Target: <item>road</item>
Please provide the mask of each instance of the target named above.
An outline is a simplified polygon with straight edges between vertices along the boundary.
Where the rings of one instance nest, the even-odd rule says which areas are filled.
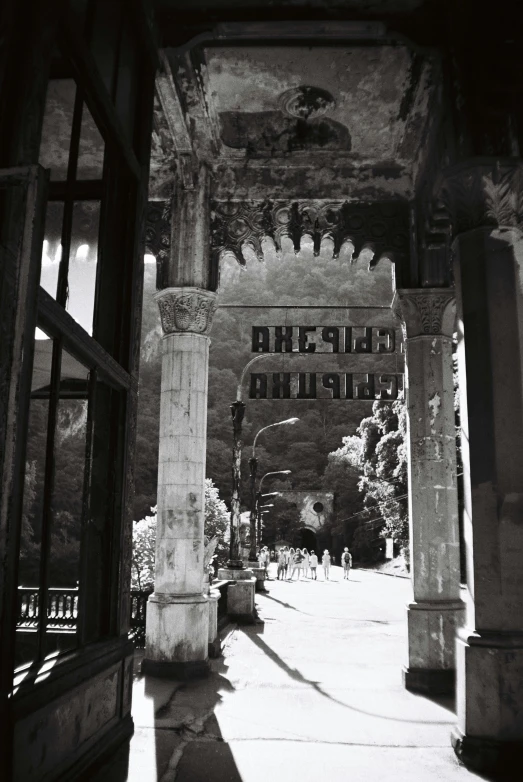
[[[128,772],[97,777],[96,782],[127,780],[134,782],[302,782],[325,779],[329,782],[469,782],[480,778],[459,765],[450,746],[450,732],[455,719],[450,703],[440,703],[406,692],[400,675],[405,656],[405,606],[411,597],[409,580],[353,569],[349,582],[343,580],[341,568],[332,568],[333,581],[268,582],[268,594],[256,596],[261,623],[236,629],[227,638],[223,658],[212,663],[213,671],[209,679],[182,685],[151,679],[136,680],[133,713],[136,725]]]

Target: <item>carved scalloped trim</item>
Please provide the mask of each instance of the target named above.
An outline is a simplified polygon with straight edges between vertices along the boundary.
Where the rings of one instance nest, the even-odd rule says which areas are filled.
[[[408,203],[399,201],[367,204],[343,202],[303,201],[288,202],[287,201],[232,201],[212,203],[211,229],[213,258],[217,262],[222,254],[231,253],[242,266],[247,263],[243,248],[250,247],[259,259],[263,260],[262,240],[271,238],[277,251],[281,252],[282,237],[292,238],[295,252],[299,252],[303,236],[309,236],[312,240],[315,255],[319,255],[323,238],[330,238],[333,243],[333,257],[338,257],[344,243],[349,242],[354,246],[352,261],[356,260],[363,249],[371,248],[373,255],[369,268],[375,267],[381,258],[386,257],[393,261],[408,255],[410,243]]]

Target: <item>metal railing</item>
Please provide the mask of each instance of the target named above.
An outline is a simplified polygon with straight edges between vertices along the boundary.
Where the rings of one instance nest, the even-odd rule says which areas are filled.
[[[76,631],[78,611],[78,588],[49,588],[47,602],[47,630]],[[145,648],[146,612],[147,601],[153,590],[131,590],[130,611],[130,622],[129,637],[134,643],[137,648]],[[18,606],[17,629],[29,631],[37,629],[39,618],[39,588],[25,587],[18,587]],[[218,614],[219,620],[227,614],[227,587],[228,581],[217,581],[212,586],[220,590],[220,597],[218,601]]]
[[[47,629],[76,629],[78,610],[78,587],[74,588],[49,588],[47,596]],[[17,629],[32,629],[38,626],[40,610],[39,601],[39,588],[23,587],[18,587],[18,604]]]
[[[146,609],[147,601],[153,589],[147,591],[131,590],[130,621],[129,637],[134,643],[136,648],[145,648]]]

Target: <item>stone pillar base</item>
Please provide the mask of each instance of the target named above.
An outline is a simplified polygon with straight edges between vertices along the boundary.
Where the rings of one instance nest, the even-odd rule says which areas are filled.
[[[507,779],[514,779],[514,769],[523,769],[523,742],[511,742],[491,739],[487,737],[478,738],[463,735],[457,726],[451,733],[451,742],[455,752],[460,761],[469,769],[484,774],[492,775],[496,778]]]
[[[228,584],[227,599],[227,609],[229,616],[238,622],[252,624],[255,620],[255,593],[256,579],[253,577],[250,579],[239,580],[235,583]]]
[[[458,725],[452,737],[452,742],[457,755],[467,765],[476,770],[488,773],[502,771],[517,757],[518,763],[515,768],[523,768],[523,713],[521,707],[523,692],[523,632],[472,632],[464,627],[458,635],[456,644],[457,664],[457,705]]]
[[[227,567],[225,568],[219,568],[217,576],[219,580],[237,581],[244,580],[249,580],[253,578],[253,570],[245,568],[240,570],[230,569]]]
[[[250,569],[256,579],[256,592],[266,592],[265,583],[265,568],[263,567],[252,566]]]
[[[465,603],[459,599],[451,601],[421,601],[410,603],[407,608],[408,644],[408,664],[404,670],[404,684],[408,690],[421,692],[425,694],[450,694],[454,693],[455,677],[455,639],[458,628],[463,624],[465,616]]]
[[[455,670],[451,669],[447,670],[443,669],[414,669],[405,667],[403,670],[403,680],[405,688],[410,691],[430,695],[453,695],[455,690]]]
[[[253,624],[255,620],[255,592],[256,580],[251,569],[238,570],[230,570],[227,568],[221,568],[218,572],[218,578],[221,580],[227,580],[231,582],[227,587],[227,614],[237,622]]]
[[[209,624],[208,649],[209,657],[214,659],[219,657],[221,653],[221,643],[218,634],[218,601],[220,597],[220,591],[217,589],[211,589],[207,597],[209,604]]]
[[[190,595],[184,596],[153,593],[149,598],[147,605],[146,634],[146,647],[144,659],[142,663],[142,672],[156,676],[183,679],[206,675],[208,670],[209,605],[206,597],[202,595]]]
[[[231,560],[231,559],[227,561],[227,566],[226,564],[227,569],[238,570],[244,569],[245,566],[243,560],[239,559],[240,560]]]

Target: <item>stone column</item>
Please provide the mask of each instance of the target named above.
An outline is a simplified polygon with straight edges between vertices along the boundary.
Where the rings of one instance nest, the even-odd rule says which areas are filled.
[[[147,604],[146,647],[143,669],[147,673],[184,678],[207,671],[209,610],[207,599],[202,593],[204,574],[204,488],[206,449],[209,333],[214,311],[216,294],[196,287],[166,288],[156,295],[164,333],[161,389],[155,589]]]
[[[453,692],[455,672],[455,632],[464,620],[465,605],[460,598],[460,572],[453,375],[452,364],[452,338],[455,320],[454,292],[450,289],[429,288],[396,291],[393,307],[404,323],[406,358],[406,397],[408,414],[410,552],[413,600],[407,607],[408,633],[408,663],[403,673],[406,689],[429,693]]]
[[[459,364],[465,495],[464,519],[469,599],[466,624],[459,636],[457,644],[457,696],[458,724],[453,737],[454,748],[467,765],[485,772],[521,768],[523,764],[523,237],[519,230],[481,227],[461,233],[454,243],[458,314]]]

